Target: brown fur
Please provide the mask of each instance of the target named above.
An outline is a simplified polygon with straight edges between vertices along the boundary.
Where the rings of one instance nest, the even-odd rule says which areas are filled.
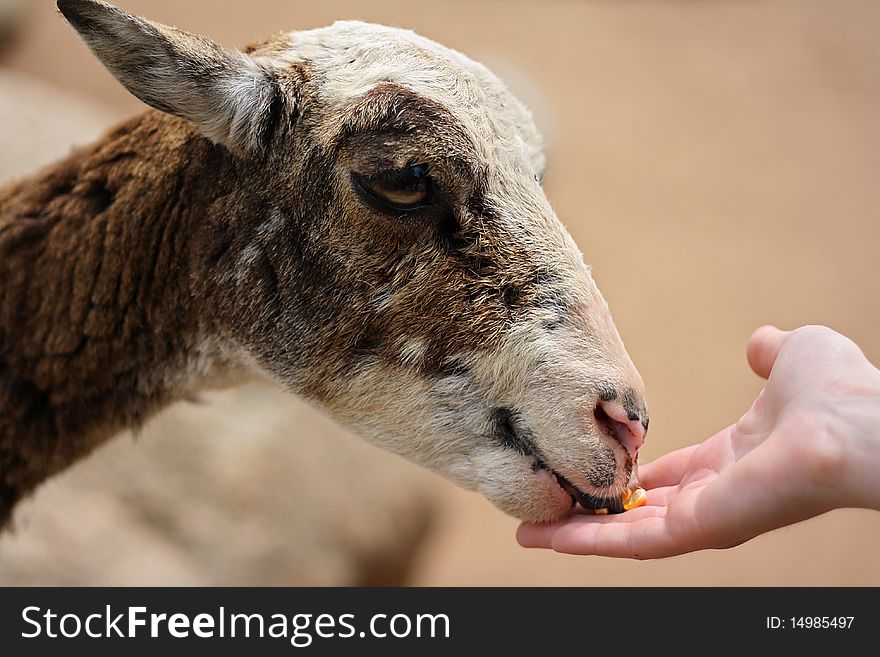
[[[188,369],[208,322],[196,315],[192,303],[192,239],[204,212],[217,200],[216,179],[233,176],[233,164],[224,148],[210,144],[182,121],[152,111],[121,126],[96,146],[80,151],[35,176],[0,191],[0,522],[6,519],[14,503],[46,477],[68,465],[120,429],[138,425],[162,405],[183,393],[186,382],[173,373]]]

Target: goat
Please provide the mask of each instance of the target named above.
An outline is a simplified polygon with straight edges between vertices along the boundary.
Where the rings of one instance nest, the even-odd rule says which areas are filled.
[[[649,426],[643,385],[580,252],[552,209],[541,187],[544,163],[540,138],[528,111],[485,66],[409,31],[356,22],[275,36],[238,52],[207,39],[140,18],[97,0],[57,0],[57,7],[99,59],[129,91],[153,108],[117,127],[96,143],[0,191],[0,525],[6,523],[16,502],[48,478],[125,428],[136,428],[167,404],[209,386],[230,385],[261,372],[368,440],[480,492],[506,513],[534,522],[561,518],[577,506],[610,506],[636,478],[637,451]]]

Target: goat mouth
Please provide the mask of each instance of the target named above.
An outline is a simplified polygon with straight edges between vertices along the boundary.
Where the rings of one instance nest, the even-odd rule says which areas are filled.
[[[532,469],[536,472],[541,470],[545,470],[552,474],[558,484],[571,498],[573,508],[579,506],[586,510],[594,511],[600,509],[607,509],[609,513],[624,513],[623,504],[619,497],[603,496],[592,495],[583,491],[562,475],[538,457],[534,457]]]
[[[510,408],[496,408],[493,415],[498,439],[503,446],[514,450],[523,456],[532,459],[532,472],[546,471],[553,475],[557,484],[571,499],[572,508],[579,506],[586,510],[606,509],[610,513],[620,513],[624,511],[622,503],[618,497],[594,495],[584,492],[563,475],[548,465],[535,443],[534,435],[518,411]]]

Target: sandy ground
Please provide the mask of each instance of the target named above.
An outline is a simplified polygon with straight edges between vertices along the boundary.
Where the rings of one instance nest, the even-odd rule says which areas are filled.
[[[880,297],[877,293],[880,176],[880,4],[872,0],[702,1],[631,0],[514,2],[339,2],[119,0],[128,9],[238,46],[272,31],[317,27],[344,17],[407,26],[489,63],[532,104],[548,140],[549,170],[544,184],[557,212],[581,246],[614,313],[619,328],[648,385],[652,420],[644,460],[702,439],[739,417],[761,386],[744,361],[744,343],[754,326],[770,321],[786,327],[824,322],[854,338],[874,362],[880,362]],[[512,539],[516,524],[477,496],[443,484],[446,513],[421,557],[413,584],[676,585],[880,585],[880,542],[880,514],[854,510],[838,511],[723,552],[709,552],[649,563],[571,557],[519,548]],[[26,32],[0,62],[96,98],[132,113],[140,105],[117,86],[45,1],[36,6]]]

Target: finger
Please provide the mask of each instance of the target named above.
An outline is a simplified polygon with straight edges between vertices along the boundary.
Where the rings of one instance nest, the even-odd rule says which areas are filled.
[[[658,558],[681,553],[683,548],[674,544],[668,532],[665,518],[661,516],[649,516],[632,523],[597,523],[569,524],[559,528],[553,536],[551,546],[556,551],[571,554],[632,558],[637,559]]]
[[[759,327],[754,331],[747,344],[747,361],[754,372],[763,378],[768,378],[781,348],[792,332],[784,331],[769,325]]]
[[[645,518],[658,517],[665,515],[665,507],[653,506],[644,506],[619,514],[597,515],[589,513],[583,513],[575,514],[563,520],[549,523],[534,524],[528,523],[520,523],[515,536],[522,547],[534,547],[547,548],[551,547],[553,537],[561,528],[583,524],[627,524],[637,522]]]
[[[671,485],[652,488],[646,490],[647,496],[647,501],[646,506],[658,506],[663,507],[667,506],[670,500],[680,493],[680,489],[679,485]]]
[[[586,512],[576,513],[557,524],[560,526],[574,523],[585,522],[592,522],[601,524],[634,522],[645,517],[652,517],[665,514],[665,508],[645,505],[634,509],[615,514],[597,514]]]
[[[679,483],[695,450],[699,447],[698,443],[666,454],[648,463],[639,465],[638,478],[640,487],[648,489],[674,485]]]
[[[527,548],[551,548],[552,540],[553,536],[560,526],[560,523],[545,523],[541,524],[521,523],[517,529],[516,534],[516,539],[521,546]]]

